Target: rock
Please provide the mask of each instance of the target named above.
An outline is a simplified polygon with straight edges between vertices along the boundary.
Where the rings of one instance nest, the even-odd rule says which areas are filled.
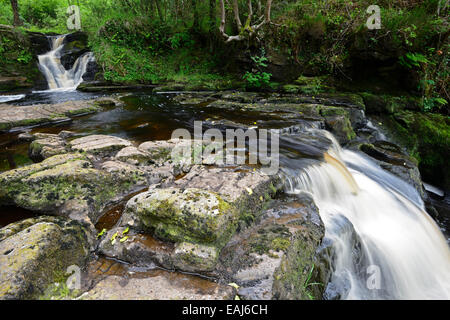
[[[191,140],[172,139],[170,140],[152,141],[148,141],[143,143],[139,145],[138,149],[143,152],[149,154],[153,162],[160,164],[162,164],[168,161],[172,160],[172,152],[176,148],[180,150],[180,154],[182,152],[183,148],[193,146]]]
[[[91,135],[75,139],[69,142],[68,145],[71,150],[91,153],[96,154],[112,153],[113,152],[132,145],[132,143],[124,139],[112,136],[104,135]]]
[[[65,139],[69,138],[75,135],[76,135],[76,133],[71,131],[63,130],[59,132],[58,135],[60,138]]]
[[[84,300],[232,300],[235,296],[235,291],[232,287],[216,283],[190,275],[170,272],[159,270],[125,277],[114,275],[108,276],[96,284],[94,288],[79,297]]]
[[[38,68],[37,55],[49,50],[49,44],[45,35],[41,33],[24,31],[19,28],[15,28],[11,26],[0,25],[0,37],[2,44],[2,51],[0,55],[2,62],[0,66],[0,92],[12,92],[18,90],[26,90],[32,88],[39,88],[40,84],[45,82],[45,78]]]
[[[112,257],[138,265],[146,265],[154,263],[169,269],[177,269],[192,272],[210,272],[214,269],[220,251],[235,231],[239,224],[244,226],[246,220],[254,220],[277,190],[277,178],[251,171],[235,172],[231,169],[221,168],[207,169],[202,166],[194,166],[190,173],[176,180],[167,180],[146,192],[137,195],[128,201],[117,227],[109,231],[99,246],[101,252],[107,256]],[[111,245],[111,238],[117,231],[119,235],[127,226],[130,230],[129,240]],[[161,244],[160,239],[175,245]],[[154,240],[141,241],[145,238]],[[152,234],[158,239],[153,239]]]
[[[60,53],[60,60],[62,64],[66,70],[70,70],[73,66],[76,60],[81,56],[89,51],[87,46],[88,42],[88,35],[85,33],[80,31],[76,31],[65,36],[64,41],[64,45]]]
[[[48,105],[44,104],[25,106],[17,106],[4,104],[0,105],[0,131],[7,131],[21,127],[27,127],[71,121],[71,118],[78,116],[98,112],[102,108],[95,104],[95,100],[84,100],[82,101],[72,101]]]
[[[17,77],[0,77],[0,91],[9,91],[20,88],[30,88],[32,87],[32,83],[25,77],[15,76]]]
[[[119,160],[120,161],[127,162],[131,164],[138,165],[140,164],[145,165],[152,163],[153,163],[152,157],[149,153],[141,151],[138,148],[131,146],[122,149],[116,154],[115,159]]]
[[[242,213],[253,214],[257,216],[265,205],[266,201],[271,199],[280,187],[278,177],[274,175],[270,176],[255,170],[248,169],[237,172],[230,168],[210,168],[203,166],[195,166],[183,177],[173,182],[174,187],[184,189],[190,187],[205,190],[216,193],[221,196],[224,200],[231,203]]]
[[[23,132],[25,133],[20,133],[18,136],[18,140],[22,142],[29,142],[34,140],[35,138],[36,137],[32,134],[28,132]]]
[[[339,116],[330,117],[325,120],[326,125],[328,129],[332,132],[339,142],[340,144],[344,144],[357,137],[356,136],[355,132],[354,132],[349,118],[342,115],[337,115]]]
[[[216,265],[218,257],[218,249],[217,247],[187,242],[181,242],[176,245],[172,256],[173,264],[177,269],[186,271],[191,272],[197,272],[212,271]]]
[[[126,227],[117,227],[110,230],[102,237],[98,247],[100,253],[107,257],[108,257],[131,263],[136,266],[145,268],[156,264],[168,270],[174,270],[174,264],[173,257],[175,245],[170,242],[166,242],[156,239],[150,235],[142,234],[137,233],[132,229],[125,233]],[[120,241],[126,237],[126,240]],[[113,242],[114,238],[118,238]]]
[[[312,199],[306,195],[302,195],[297,199],[277,200],[271,209],[267,210],[252,226],[234,235],[222,251],[218,265],[218,272],[226,281],[237,283],[239,287],[238,295],[247,300],[278,299],[309,299],[310,295],[320,299],[324,288],[304,288],[304,283],[310,270],[315,266],[315,270],[312,278],[323,283],[328,282],[327,273],[323,279],[317,270],[324,270],[325,266],[316,252],[324,235],[324,228]]]
[[[444,189],[450,189],[450,174],[449,163],[447,159],[450,152],[448,140],[450,142],[450,117],[434,113],[427,113],[408,111],[401,111],[389,116],[384,115],[374,116],[375,123],[381,123],[384,130],[383,132],[390,140],[407,149],[409,154],[418,160],[421,177],[426,181]]]
[[[3,203],[10,204],[38,212],[71,217],[73,219],[82,221],[88,224],[95,224],[107,204],[118,200],[122,196],[132,192],[146,184],[147,180],[141,171],[128,168],[111,173],[105,170],[96,169],[85,155],[72,153],[53,156],[46,159],[40,163],[29,165],[0,174],[0,198]]]
[[[147,192],[137,195],[128,202],[121,220],[121,226],[127,225],[136,230],[143,231],[154,231],[157,237],[166,240],[177,242],[183,242],[185,241],[214,244],[223,242],[228,237],[235,219],[235,213],[232,207],[218,195],[207,191],[191,188],[184,189],[174,188],[167,188],[163,189],[152,189]]]
[[[166,83],[166,84],[156,87],[155,87],[153,91],[156,92],[175,91],[181,91],[185,90],[186,84],[182,83]]]
[[[50,133],[47,137],[39,138],[31,142],[29,148],[29,157],[35,161],[40,161],[55,155],[60,154],[66,153],[65,141],[57,135],[50,135]],[[36,134],[34,137],[36,138]]]
[[[155,87],[154,85],[146,85],[140,84],[132,85],[116,83],[111,83],[103,81],[91,81],[90,79],[86,79],[86,82],[82,82],[77,88],[77,90],[85,92],[109,92],[128,91],[144,89],[151,89]]]
[[[299,194],[299,201],[302,203],[307,214],[303,217],[303,221],[293,220],[290,225],[295,230],[292,234],[289,240],[290,244],[282,258],[279,268],[274,272],[273,295],[273,299],[290,300],[302,300],[321,299],[326,285],[330,278],[331,267],[327,265],[328,261],[323,259],[321,244],[325,234],[325,228],[318,214],[318,210],[309,194]]]
[[[0,230],[0,267],[2,271],[0,275],[0,299],[35,299],[43,293],[47,286],[63,276],[69,266],[75,265],[82,269],[89,253],[89,238],[88,231],[76,222],[59,217],[38,217],[11,224]]]
[[[403,97],[384,95],[377,95],[365,92],[360,94],[364,101],[366,108],[368,114],[392,114],[403,110],[407,110],[420,111],[422,108],[422,103],[420,98],[414,97]]]

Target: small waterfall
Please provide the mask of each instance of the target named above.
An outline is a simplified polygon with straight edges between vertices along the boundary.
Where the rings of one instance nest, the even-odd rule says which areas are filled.
[[[78,85],[83,81],[82,76],[86,71],[88,63],[95,60],[92,52],[87,52],[78,58],[70,70],[65,69],[60,60],[61,56],[61,52],[64,46],[64,40],[67,35],[62,35],[60,36],[53,36],[49,37],[51,44],[51,50],[44,54],[38,56],[39,64],[39,68],[44,75],[47,81],[50,90],[75,90]]]
[[[415,189],[399,178],[385,171],[369,158],[358,153],[341,149],[337,142],[332,138],[333,144],[325,156],[325,161],[317,161],[301,167],[294,162],[302,159],[292,159],[291,168],[282,168],[287,192],[293,194],[304,192],[312,194],[326,229],[324,242],[332,243],[333,259],[333,272],[328,288],[340,292],[339,297],[343,299],[450,299],[450,251],[446,240],[436,224],[426,212],[421,198]],[[330,133],[316,130],[316,134],[329,137]]]

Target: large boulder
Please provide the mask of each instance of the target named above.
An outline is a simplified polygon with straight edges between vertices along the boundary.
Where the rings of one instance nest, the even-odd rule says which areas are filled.
[[[33,218],[14,223],[0,229],[0,266],[1,270],[0,277],[0,299],[32,299],[40,296],[50,284],[61,279],[65,275],[67,268],[73,265],[83,268],[90,250],[90,232],[78,223],[64,218],[43,216],[44,217]]]
[[[303,194],[296,197],[276,201],[271,209],[267,210],[251,227],[235,234],[222,251],[218,266],[218,272],[226,281],[235,283],[239,286],[238,293],[241,297],[247,300],[276,299],[294,299],[298,300],[321,299],[324,288],[329,278],[329,272],[320,252],[325,230],[316,206],[309,195]],[[322,283],[319,285],[311,285],[314,283]]]
[[[130,193],[137,188],[142,188],[147,182],[143,172],[132,167],[122,167],[113,169],[95,168],[87,156],[77,153],[71,153],[53,156],[39,163],[8,171],[0,174],[1,187],[0,192],[0,198],[4,204],[11,204],[37,212],[68,216],[74,219],[90,222],[95,224],[107,204],[118,200],[125,194]]]
[[[184,177],[174,180],[167,180],[159,185],[129,200],[117,227],[110,230],[100,244],[100,251],[107,256],[142,265],[146,265],[153,262],[168,268],[173,268],[193,272],[209,272],[214,269],[221,250],[239,226],[243,227],[258,217],[277,190],[277,178],[252,170],[236,172],[228,168],[207,168],[203,166],[194,166]],[[156,242],[161,240],[174,244],[167,246],[155,245],[141,239],[150,235],[156,237]],[[130,230],[126,241],[114,241],[118,234],[123,240],[123,231]]]

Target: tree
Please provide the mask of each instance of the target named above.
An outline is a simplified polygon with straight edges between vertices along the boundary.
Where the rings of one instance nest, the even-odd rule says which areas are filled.
[[[22,20],[21,20],[19,15],[18,4],[17,0],[10,0],[13,13],[14,16],[14,20],[13,25],[16,26],[20,26],[23,24]]]
[[[226,42],[236,41],[240,41],[255,36],[261,27],[267,24],[271,24],[271,12],[272,0],[267,0],[265,10],[262,14],[261,1],[258,1],[258,5],[257,14],[260,15],[256,20],[256,22],[252,25],[253,14],[252,0],[247,0],[248,16],[245,24],[243,27],[240,17],[238,2],[237,0],[232,0],[232,5],[234,16],[235,22],[240,34],[232,36],[228,35],[225,31],[226,21],[226,12],[224,0],[220,0],[221,12],[221,21],[219,29],[221,34],[225,38]]]

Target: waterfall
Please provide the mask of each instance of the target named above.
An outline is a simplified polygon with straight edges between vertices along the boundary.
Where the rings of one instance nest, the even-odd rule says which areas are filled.
[[[82,76],[86,71],[88,63],[94,60],[93,52],[87,52],[78,58],[70,70],[65,69],[60,60],[61,56],[61,52],[64,46],[64,40],[66,35],[62,35],[60,36],[53,36],[49,37],[51,44],[51,50],[44,54],[38,56],[39,64],[39,68],[44,75],[47,81],[50,90],[75,90],[78,85],[83,81]]]
[[[316,161],[300,168],[292,162],[301,160],[291,159],[291,168],[283,168],[286,190],[290,195],[305,192],[312,194],[325,227],[325,242],[331,243],[333,273],[324,296],[338,290],[340,299],[450,299],[450,250],[443,235],[436,224],[426,212],[421,198],[415,189],[402,180],[386,171],[364,155],[341,148],[333,137],[327,132],[315,129],[315,134],[325,136],[332,140],[332,147],[327,151],[323,161]]]

